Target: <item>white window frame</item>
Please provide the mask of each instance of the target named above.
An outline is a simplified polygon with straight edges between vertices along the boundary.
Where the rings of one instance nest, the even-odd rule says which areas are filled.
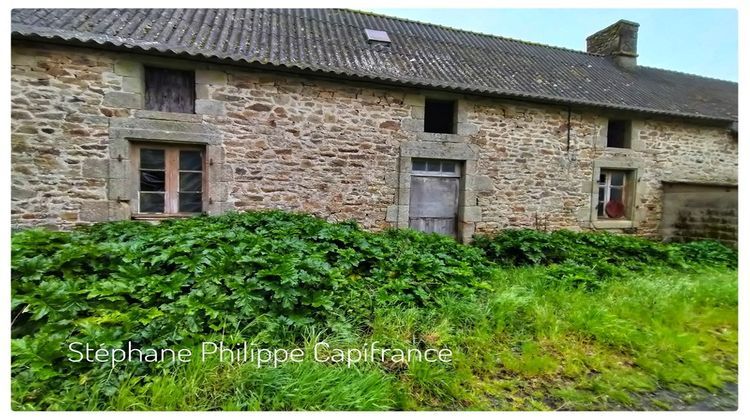
[[[436,159],[412,158],[411,163],[412,167],[411,170],[411,174],[415,176],[449,177],[461,177],[461,161],[450,160],[446,159]],[[436,163],[440,166],[438,170],[427,170],[429,169],[422,170],[414,169],[415,163],[425,162],[427,168],[429,163]],[[445,168],[446,164],[453,164],[453,170],[446,170]]]
[[[590,200],[590,215],[588,222],[593,229],[623,229],[638,228],[643,215],[638,208],[642,198],[644,187],[639,180],[644,168],[641,161],[628,157],[607,157],[594,160],[594,168],[592,176],[589,182]],[[627,174],[625,182],[629,185],[626,192],[629,198],[625,203],[626,207],[625,218],[619,219],[599,218],[597,210],[599,200],[598,187],[598,182],[602,171],[621,171]]]
[[[601,174],[605,175],[605,182],[602,186],[597,179],[597,218],[600,220],[630,220],[632,217],[630,206],[631,199],[630,184],[631,173],[632,171],[620,169],[601,169]],[[611,218],[606,215],[606,211],[602,208],[602,215],[598,215],[598,206],[600,202],[604,206],[610,201],[612,188],[621,189],[622,202],[625,207],[625,215],[621,218]],[[623,175],[623,183],[619,186],[612,186],[612,177],[614,173],[619,173]],[[599,189],[603,186],[604,188],[604,197],[599,196]]]

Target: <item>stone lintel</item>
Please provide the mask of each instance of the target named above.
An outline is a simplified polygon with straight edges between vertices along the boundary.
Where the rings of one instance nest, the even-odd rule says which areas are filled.
[[[469,145],[465,143],[453,143],[431,142],[418,141],[416,142],[408,142],[401,145],[401,156],[408,157],[459,160],[478,160],[478,153]]]

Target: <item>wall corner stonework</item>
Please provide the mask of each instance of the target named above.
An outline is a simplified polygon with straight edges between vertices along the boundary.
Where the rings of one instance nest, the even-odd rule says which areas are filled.
[[[222,116],[226,115],[225,102],[215,99],[212,95],[217,90],[226,88],[228,84],[228,74],[224,71],[209,69],[195,69],[195,89],[196,93],[195,110],[196,114],[201,114],[215,116]]]
[[[630,136],[631,148],[634,151],[639,152],[645,150],[645,145],[641,138],[641,134],[645,129],[645,125],[644,121],[640,120],[631,120]]]
[[[215,116],[222,116],[226,114],[225,105],[223,101],[214,100],[210,99],[195,99],[195,110],[196,114],[199,114]]]
[[[120,108],[139,109],[143,108],[143,96],[139,93],[134,93],[115,91],[105,92],[102,105],[107,107]]]

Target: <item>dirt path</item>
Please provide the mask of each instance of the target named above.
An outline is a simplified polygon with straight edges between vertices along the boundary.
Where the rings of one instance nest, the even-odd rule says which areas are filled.
[[[712,392],[702,389],[696,389],[688,393],[678,393],[666,390],[661,390],[651,393],[643,395],[641,398],[643,405],[641,409],[646,410],[696,411],[736,411],[738,407],[738,385],[735,383],[727,383],[722,389]]]

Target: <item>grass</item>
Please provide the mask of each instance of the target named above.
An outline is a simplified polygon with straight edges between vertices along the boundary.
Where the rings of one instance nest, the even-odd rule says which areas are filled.
[[[454,363],[447,365],[414,362],[401,369],[370,364],[349,368],[310,362],[260,369],[251,364],[240,365],[192,363],[151,378],[130,378],[112,397],[101,400],[95,407],[113,410],[549,410],[639,409],[648,393],[661,389],[687,393],[697,386],[712,391],[737,380],[737,272],[727,269],[704,269],[691,272],[661,271],[643,273],[613,281],[593,292],[548,285],[543,267],[494,270],[494,294],[472,301],[448,299],[434,308],[424,310],[395,308],[378,311],[369,333],[356,337],[324,337],[328,342],[355,345],[375,340],[397,346],[407,346],[415,341],[454,349]],[[651,401],[657,408],[668,409],[666,403]]]
[[[329,367],[312,361],[295,364],[284,364],[277,368],[257,367],[252,364],[236,365],[206,366],[202,363],[194,363],[163,375],[146,379],[135,377],[123,384],[114,397],[107,401],[105,408],[115,410],[203,410],[385,410],[394,407],[395,381],[375,368],[364,368]]]

